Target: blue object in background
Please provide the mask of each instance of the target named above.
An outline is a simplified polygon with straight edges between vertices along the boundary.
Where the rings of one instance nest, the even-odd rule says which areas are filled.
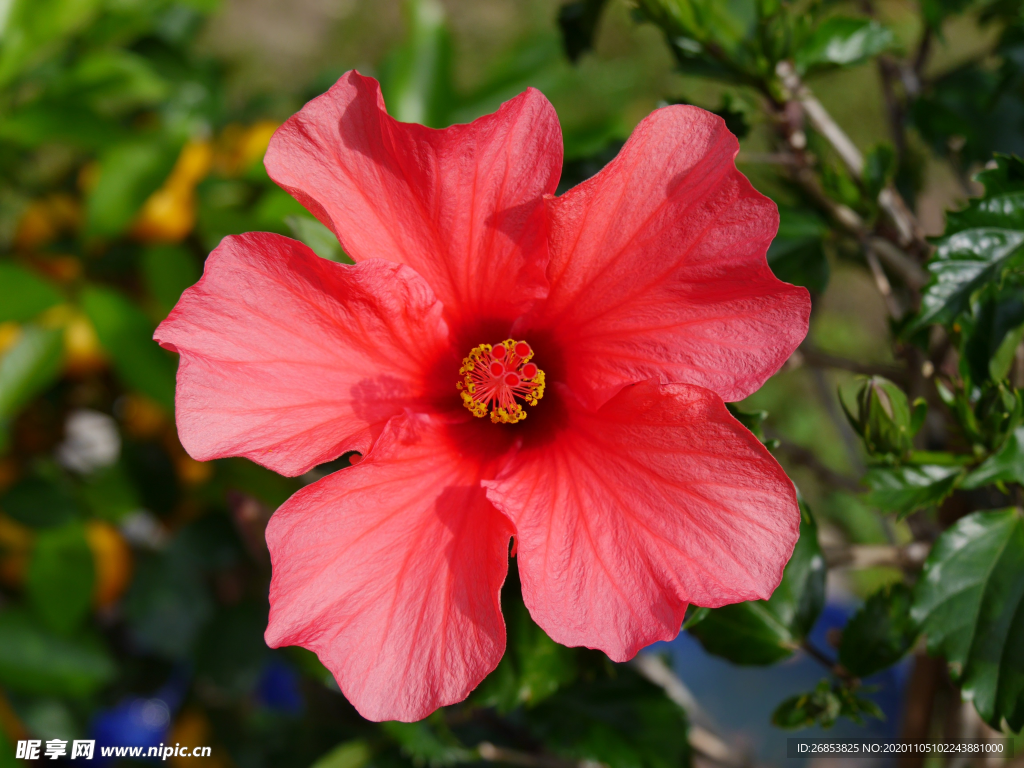
[[[118,758],[103,758],[100,747],[144,747],[144,753],[150,748],[168,743],[170,728],[173,716],[181,704],[188,687],[190,675],[187,670],[181,668],[174,671],[168,681],[151,697],[130,696],[123,699],[114,707],[101,711],[94,717],[90,729],[90,737],[96,741],[94,753],[95,765],[99,768],[114,764]]]
[[[877,689],[864,695],[878,703],[885,715],[885,721],[870,719],[860,726],[844,718],[829,730],[816,727],[792,731],[783,730],[771,725],[771,714],[780,703],[791,696],[811,690],[830,673],[820,663],[800,652],[786,662],[766,667],[736,665],[706,652],[697,640],[683,631],[674,641],[653,644],[646,651],[670,655],[673,669],[690,690],[714,725],[716,733],[754,758],[757,763],[795,768],[807,761],[786,756],[787,738],[795,736],[813,738],[857,737],[886,739],[898,738],[905,688],[910,673],[910,660],[906,659],[891,668],[864,680],[865,687]],[[826,604],[808,639],[817,647],[828,651],[827,635],[831,629],[842,629],[856,608],[849,603],[833,600]],[[885,766],[887,762],[881,759],[872,759],[872,765]]]
[[[299,715],[304,711],[304,702],[300,689],[300,675],[288,664],[278,657],[272,657],[263,668],[256,687],[256,698],[259,703],[269,709],[286,714]]]

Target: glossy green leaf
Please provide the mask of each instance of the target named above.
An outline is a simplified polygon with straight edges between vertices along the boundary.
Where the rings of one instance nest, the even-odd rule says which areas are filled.
[[[1016,285],[1006,285],[1000,290],[973,305],[969,317],[961,318],[962,350],[961,370],[969,376],[972,383],[980,386],[987,380],[999,382],[1008,378],[1016,350],[1024,336],[1024,288]]]
[[[843,17],[831,17],[818,26],[798,50],[794,58],[798,71],[805,72],[830,66],[849,66],[859,63],[892,47],[894,40],[893,32],[874,20]]]
[[[997,156],[995,167],[982,172],[975,177],[987,186],[985,196],[971,201],[963,210],[948,213],[946,234],[936,242],[936,250],[927,267],[933,276],[924,291],[920,313],[907,327],[907,333],[913,333],[931,323],[951,323],[971,309],[972,302],[988,286],[1001,284],[1008,275],[1024,271],[1024,163],[1013,157]],[[994,352],[1013,323],[1007,319],[997,338],[990,338],[987,345]],[[997,318],[979,316],[977,320],[983,330],[997,322]]]
[[[769,247],[767,258],[772,271],[780,280],[805,287],[815,293],[822,293],[828,285],[830,269],[824,247],[824,238],[829,228],[818,216],[805,210],[779,206],[780,222],[778,234]]]
[[[143,253],[141,265],[143,277],[150,295],[155,299],[161,316],[167,315],[177,302],[184,290],[197,282],[202,274],[202,269],[191,251],[180,245],[161,245],[147,248]]]
[[[0,453],[6,449],[7,433],[10,422],[20,409],[53,382],[60,373],[63,357],[63,336],[60,330],[31,325],[27,325],[22,328],[18,341],[0,357]]]
[[[923,574],[915,588],[912,616],[923,628],[927,636],[929,652],[945,656],[966,700],[972,700],[982,718],[997,729],[1004,718],[1015,732],[1024,727],[1024,602],[1024,517],[1019,509],[1001,511],[977,512],[961,519],[939,537],[925,563]]]
[[[82,292],[82,306],[95,328],[101,344],[111,357],[116,372],[126,385],[148,396],[172,413],[174,405],[175,377],[176,361],[152,340],[154,325],[142,311],[123,295],[111,289],[90,285]]]
[[[62,296],[49,282],[23,267],[8,261],[2,261],[0,265],[0,323],[10,321],[23,322],[31,319],[43,311],[62,302]]]
[[[36,536],[26,574],[26,594],[35,612],[50,630],[66,634],[78,627],[90,609],[95,575],[92,552],[86,540],[84,526],[76,521],[59,527],[53,527],[40,531]]]
[[[706,650],[738,664],[763,665],[775,663],[790,656],[810,630],[824,603],[825,563],[817,538],[817,527],[805,508],[799,540],[784,573],[782,581],[769,600],[744,602],[712,610],[689,630],[699,640]]]
[[[90,695],[112,680],[116,671],[113,659],[99,640],[91,635],[66,637],[49,632],[20,610],[9,608],[0,612],[0,684],[13,691],[31,694],[81,697]]]
[[[1024,161],[1014,156],[996,155],[993,167],[980,171],[973,179],[985,186],[985,193],[982,197],[969,200],[967,206],[960,210],[947,212],[945,236],[969,229],[983,227],[1014,229],[1024,229]]]
[[[1024,427],[1018,427],[1009,435],[1001,448],[967,476],[962,484],[965,489],[975,489],[995,482],[1024,484]]]
[[[932,323],[950,323],[959,315],[967,310],[974,295],[992,283],[998,283],[1007,272],[1024,266],[1024,230],[977,228],[962,231],[940,240],[932,260],[927,266],[933,277],[923,292],[921,311],[907,331],[912,332]]]
[[[911,649],[920,631],[910,615],[912,596],[910,589],[900,582],[883,588],[869,597],[865,603],[849,621],[843,631],[838,657],[839,663],[852,674],[859,677],[869,676],[894,664]]]
[[[871,489],[866,498],[867,502],[886,512],[896,512],[901,518],[921,508],[937,506],[954,490],[964,473],[962,466],[934,465],[907,465],[895,468],[885,467],[871,468],[863,479]]]
[[[138,140],[114,145],[100,157],[100,173],[96,185],[89,194],[86,205],[86,224],[89,234],[101,236],[115,236],[127,229],[149,195],[159,188],[169,174],[176,160],[180,146],[158,136],[147,140]]]

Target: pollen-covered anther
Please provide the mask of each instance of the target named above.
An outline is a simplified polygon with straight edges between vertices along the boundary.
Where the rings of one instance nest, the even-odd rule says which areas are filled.
[[[520,401],[534,406],[543,397],[545,386],[544,372],[531,360],[534,354],[527,342],[508,339],[496,345],[483,344],[474,348],[464,360],[460,370],[463,380],[456,384],[465,405],[476,417],[485,417],[489,412],[492,423],[516,423],[526,418],[527,414]]]

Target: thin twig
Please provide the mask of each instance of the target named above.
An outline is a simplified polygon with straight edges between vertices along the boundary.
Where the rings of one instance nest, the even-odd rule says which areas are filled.
[[[896,381],[906,379],[906,370],[901,366],[879,363],[863,363],[827,353],[816,348],[805,342],[799,348],[802,362],[812,367],[838,369],[869,376],[881,376]]]
[[[871,245],[865,244],[865,258],[874,279],[879,292],[882,296],[891,317],[898,320],[903,316],[903,310],[893,292],[891,286],[874,249]]]
[[[855,178],[861,180],[864,170],[864,158],[857,147],[805,84],[801,80],[791,62],[783,61],[776,66],[776,73],[792,98],[798,100],[811,124],[830,144]],[[917,221],[893,186],[889,185],[878,195],[878,203],[897,227],[901,237],[901,245],[913,245],[925,254],[930,249]]]
[[[809,449],[779,438],[769,431],[767,436],[778,441],[777,451],[781,453],[790,460],[807,468],[824,484],[834,488],[859,493],[863,491],[863,487],[857,479],[833,470],[818,459],[815,453]]]
[[[498,746],[485,741],[478,744],[476,751],[483,760],[493,762],[522,766],[526,768],[608,768],[605,764],[590,760],[573,761],[546,755],[540,755]]]
[[[641,653],[630,663],[641,675],[664,690],[667,697],[686,711],[691,722],[688,731],[688,739],[693,750],[716,763],[733,768],[740,768],[751,765],[750,758],[736,750],[713,732],[715,727],[709,716],[704,712],[686,685],[672,670],[659,655],[651,653]]]
[[[883,566],[894,567],[909,571],[919,571],[931,549],[926,542],[912,542],[903,547],[888,545],[845,545],[824,547],[824,554],[828,568],[847,568],[856,570],[873,567]]]
[[[835,676],[848,683],[855,683],[859,682],[855,676],[845,669],[842,665],[828,657],[825,653],[816,647],[810,640],[805,638],[800,647],[806,654],[824,666]]]
[[[898,275],[904,284],[915,293],[929,281],[929,274],[914,260],[888,240],[881,237],[873,236],[867,241],[879,258],[891,271]]]

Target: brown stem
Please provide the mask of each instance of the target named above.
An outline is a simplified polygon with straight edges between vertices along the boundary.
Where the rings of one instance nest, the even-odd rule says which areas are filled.
[[[859,180],[863,177],[864,159],[857,147],[800,78],[791,62],[783,61],[776,66],[776,73],[792,98],[799,102],[812,126],[828,141],[853,176]],[[912,245],[921,255],[929,253],[930,248],[916,219],[893,186],[889,185],[879,193],[878,204],[895,225],[900,234],[900,246]]]
[[[527,768],[608,768],[602,763],[590,760],[573,761],[546,755],[540,755],[498,746],[486,741],[480,743],[477,747],[477,752],[482,760],[520,766]]]
[[[835,676],[847,683],[855,685],[859,684],[859,680],[840,664],[832,659],[822,651],[815,646],[809,639],[804,639],[800,646],[802,650],[829,670]]]
[[[861,484],[857,479],[835,471],[820,461],[814,452],[806,448],[779,438],[770,431],[767,436],[778,441],[778,446],[776,450],[792,461],[803,466],[809,470],[823,483],[833,488],[846,490],[856,493],[863,491]]]
[[[800,355],[803,363],[813,367],[837,369],[868,376],[881,376],[897,382],[906,379],[906,371],[903,367],[895,365],[863,363],[827,353],[816,348],[806,342],[799,347]]]

